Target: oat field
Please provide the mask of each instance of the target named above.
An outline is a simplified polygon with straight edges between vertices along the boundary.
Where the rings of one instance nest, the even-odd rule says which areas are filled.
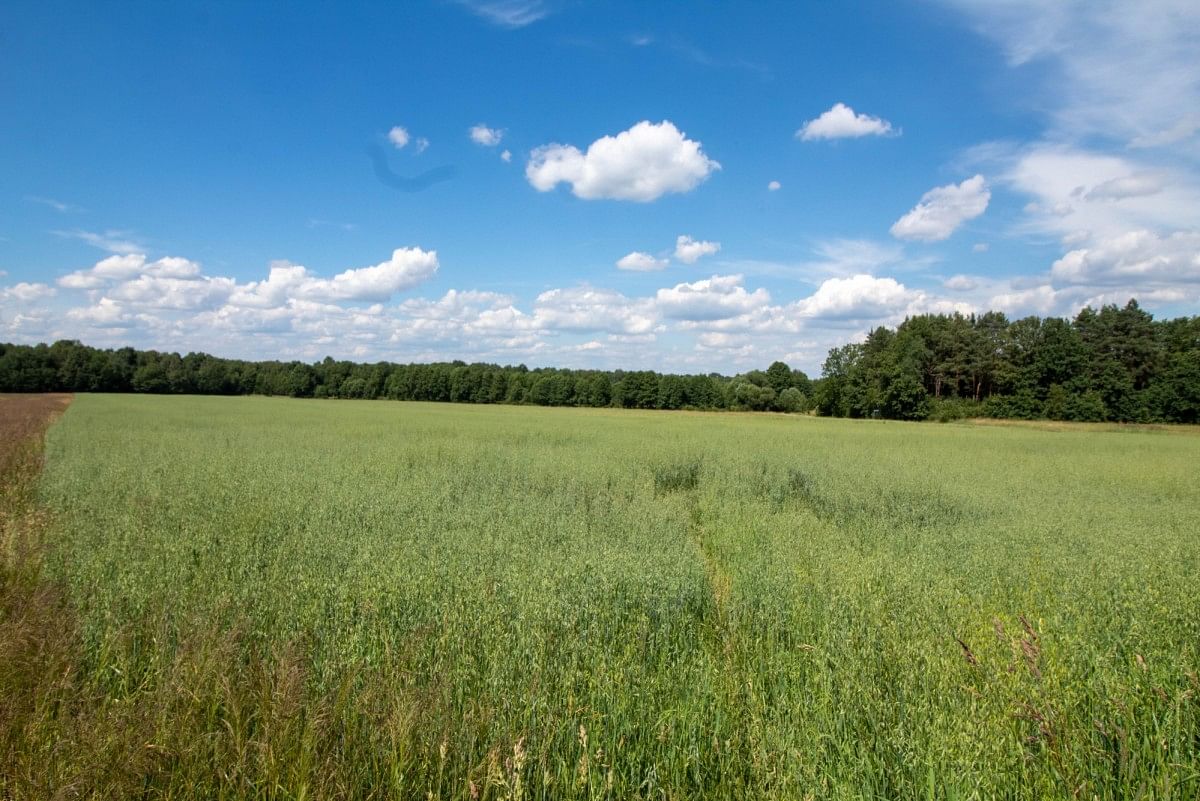
[[[268,399],[82,395],[49,431],[36,502],[48,515],[37,580],[61,593],[50,625],[62,629],[63,679],[32,688],[20,730],[7,726],[0,797],[605,799],[1196,798],[1200,792],[1200,438],[1194,430],[1098,430],[848,421],[789,416]]]

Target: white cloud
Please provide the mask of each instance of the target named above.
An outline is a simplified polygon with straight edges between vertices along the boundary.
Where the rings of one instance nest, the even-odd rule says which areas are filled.
[[[770,294],[762,287],[749,293],[742,284],[743,276],[737,274],[725,276],[714,275],[710,278],[690,283],[681,283],[671,288],[658,289],[654,300],[665,317],[680,320],[701,321],[716,320],[738,316],[770,304]]]
[[[767,184],[768,191],[772,192],[777,191],[781,189],[782,185],[778,180],[772,180]]]
[[[890,230],[893,236],[902,239],[931,242],[945,240],[964,222],[978,217],[986,210],[990,197],[990,192],[982,175],[978,174],[960,183],[937,187],[925,193],[918,204],[895,223]]]
[[[1014,316],[1020,316],[1032,314],[1049,315],[1060,309],[1061,300],[1060,295],[1049,283],[1022,289],[1013,289],[993,295],[987,302],[987,309],[1001,311]]]
[[[310,297],[323,297],[335,300],[386,300],[394,294],[414,286],[432,277],[439,267],[436,251],[425,251],[418,248],[395,249],[390,259],[373,266],[346,270],[328,281],[317,279],[305,292]]]
[[[613,199],[649,202],[669,193],[690,192],[721,166],[703,153],[700,142],[690,140],[668,120],[657,124],[643,121],[614,136],[605,136],[592,143],[585,153],[571,145],[551,144],[534,149],[526,169],[527,180],[540,192],[552,191],[559,183],[568,183],[576,196],[585,199]]]
[[[290,318],[303,311],[349,303],[382,301],[431,277],[439,267],[436,253],[415,248],[395,249],[390,259],[373,266],[347,270],[328,279],[319,277],[302,266],[284,262],[273,262],[265,280],[241,284],[229,277],[203,275],[199,264],[186,259],[171,256],[149,262],[143,254],[114,255],[104,259],[89,269],[77,271],[61,277],[57,282],[63,289],[95,291],[107,302],[81,311],[71,319],[108,324],[127,321],[117,310],[172,310],[177,311],[214,310],[208,319],[211,324],[248,326],[251,330],[279,324],[280,318]],[[291,309],[284,314],[273,310]]]
[[[1000,43],[1014,66],[1039,62],[1050,79],[1030,87],[1031,104],[1051,108],[1055,139],[1073,139],[1095,135],[1136,147],[1171,147],[1196,150],[1196,134],[1200,129],[1200,60],[1196,56],[1196,44],[1200,39],[1200,5],[1190,0],[1120,0],[1098,3],[1077,0],[1051,3],[1029,0],[982,3],[971,0],[943,0],[962,11],[982,35]]]
[[[130,254],[145,250],[145,247],[129,238],[130,231],[110,230],[100,233],[79,230],[65,231],[56,230],[51,233],[64,238],[79,239],[94,247],[116,254]]]
[[[251,282],[237,287],[230,299],[231,305],[239,307],[272,308],[285,304],[287,300],[300,294],[300,288],[309,277],[308,269],[280,259],[270,264],[267,278],[261,281]]]
[[[1038,144],[989,158],[999,171],[1000,180],[1016,191],[1032,198],[1025,208],[1027,216],[1023,227],[1031,232],[1073,236],[1077,242],[1093,237],[1112,237],[1136,229],[1172,230],[1194,228],[1197,218],[1196,209],[1200,207],[1200,181],[1178,169],[1173,172],[1150,166],[1126,155],[1116,155],[1059,144]]]
[[[698,241],[687,235],[678,235],[674,253],[675,258],[686,264],[694,264],[703,256],[715,254],[721,249],[720,242]]]
[[[222,277],[213,278],[203,277],[191,279],[155,276],[147,274],[117,285],[107,293],[107,297],[143,308],[178,309],[178,310],[208,308],[217,306],[227,301],[237,282],[230,278]]]
[[[549,12],[543,0],[457,0],[464,6],[477,15],[498,26],[510,29],[518,29],[534,23],[547,16]]]
[[[1177,232],[1164,237],[1147,230],[1136,230],[1102,240],[1090,247],[1071,250],[1055,262],[1050,270],[1052,279],[1066,284],[1103,285],[1121,284],[1133,288],[1147,289],[1151,287],[1184,283],[1200,283],[1200,232]]]
[[[69,289],[93,289],[116,282],[129,280],[139,276],[145,276],[167,279],[187,279],[199,276],[201,267],[194,262],[179,257],[165,257],[148,263],[146,255],[139,253],[110,256],[96,263],[92,268],[76,271],[59,278],[57,282],[61,287]]]
[[[710,331],[699,334],[697,338],[697,346],[709,349],[734,349],[742,347],[748,344],[744,335],[738,335],[727,333]]]
[[[1154,175],[1146,173],[1142,173],[1113,178],[1095,185],[1084,192],[1082,196],[1088,200],[1107,200],[1114,201],[1137,197],[1143,197],[1156,194],[1164,189],[1162,181]]]
[[[583,286],[571,288],[553,289],[539,294],[534,305],[533,325],[538,328],[591,332],[596,331],[631,334],[649,333],[658,321],[658,313],[649,299],[632,299],[612,290]]]
[[[415,140],[414,151],[417,154],[421,154],[430,146],[430,140],[424,137],[420,137]]]
[[[903,247],[891,242],[881,243],[870,240],[837,238],[818,242],[814,249],[817,258],[802,264],[805,273],[819,272],[843,277],[863,273],[872,273],[881,268],[897,264],[904,259]]]
[[[943,282],[943,286],[950,290],[958,292],[968,292],[977,288],[980,284],[979,280],[974,277],[960,274],[951,277]]]
[[[983,242],[977,242],[972,247],[972,253],[984,253],[988,251],[990,247],[989,243]]]
[[[480,146],[492,147],[497,145],[502,141],[504,130],[489,127],[481,123],[471,127],[469,131],[469,135],[472,141]]]
[[[260,282],[252,282],[237,289],[229,300],[234,305],[258,307],[276,306],[286,298],[292,298],[315,301],[383,301],[432,277],[439,267],[436,251],[425,251],[419,248],[401,248],[395,250],[389,260],[373,266],[347,270],[329,279],[318,278],[303,266],[282,262],[272,264],[268,278]]]
[[[56,295],[55,289],[44,284],[40,283],[21,282],[6,288],[0,287],[0,300],[13,300],[25,303]]]
[[[795,134],[797,138],[807,141],[822,139],[855,138],[872,135],[877,136],[887,135],[892,132],[892,126],[888,121],[864,114],[856,114],[853,109],[839,102],[818,117],[805,123]]]
[[[510,150],[506,149],[500,153],[501,160],[507,163],[511,162],[512,158],[512,154]]]
[[[76,212],[81,210],[78,206],[51,198],[38,196],[26,196],[27,201],[50,207],[60,213]]]
[[[70,319],[99,327],[127,327],[131,322],[131,318],[119,304],[104,296],[93,306],[69,309],[65,315]]]
[[[615,262],[618,269],[629,271],[653,271],[665,269],[670,262],[666,259],[656,258],[650,254],[638,251],[633,251]]]
[[[397,149],[403,149],[410,142],[410,136],[406,128],[399,126],[395,126],[390,129],[387,135],[389,142]]]
[[[813,295],[798,301],[795,305],[798,313],[805,317],[833,319],[852,319],[856,320],[890,318],[925,298],[923,293],[909,289],[891,277],[878,278],[864,273],[844,278],[831,278],[824,281]]]

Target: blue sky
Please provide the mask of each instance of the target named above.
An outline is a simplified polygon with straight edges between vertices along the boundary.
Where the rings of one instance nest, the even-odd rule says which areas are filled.
[[[1159,315],[1196,314],[1200,301],[1200,10],[1184,2],[1099,3],[969,2],[782,4],[467,1],[360,5],[7,3],[0,17],[0,342],[60,339],[255,358],[441,360],[734,372],[782,359],[815,375],[828,348],[923,311],[1071,315],[1084,305],[1137,299]]]

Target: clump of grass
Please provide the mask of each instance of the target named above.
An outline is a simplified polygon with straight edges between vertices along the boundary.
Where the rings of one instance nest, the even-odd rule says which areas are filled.
[[[699,486],[702,466],[700,460],[692,459],[672,463],[655,468],[654,478],[655,493],[661,494],[691,490],[695,489]]]

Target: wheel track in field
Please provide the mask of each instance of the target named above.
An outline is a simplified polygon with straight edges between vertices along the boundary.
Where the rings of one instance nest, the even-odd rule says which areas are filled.
[[[733,735],[721,743],[714,732],[713,748],[721,751],[732,764],[747,765],[751,763],[754,748],[753,711],[754,690],[750,673],[744,663],[743,632],[733,618],[732,576],[723,564],[704,525],[697,501],[692,497],[687,509],[687,528],[689,538],[701,557],[716,611],[702,639],[719,670],[717,682],[724,707],[734,721]]]

